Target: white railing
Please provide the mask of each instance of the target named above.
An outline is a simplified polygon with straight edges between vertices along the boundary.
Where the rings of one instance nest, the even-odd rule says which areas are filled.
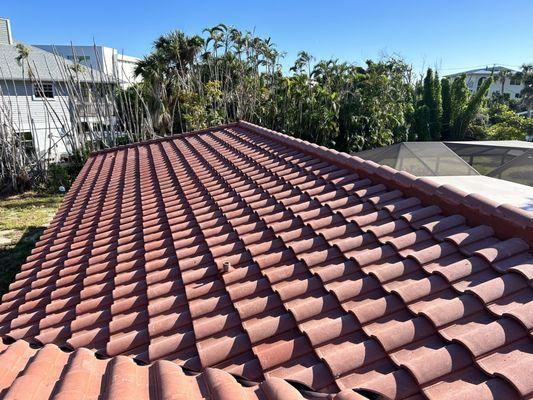
[[[86,101],[81,101],[77,100],[73,102],[77,115],[81,117],[109,117],[114,115],[115,111],[112,103],[106,100]]]

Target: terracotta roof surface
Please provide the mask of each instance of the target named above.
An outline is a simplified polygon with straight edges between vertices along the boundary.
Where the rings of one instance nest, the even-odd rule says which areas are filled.
[[[94,350],[99,358],[126,355],[142,365],[166,359],[191,372],[214,367],[256,383],[279,377],[328,394],[351,388],[392,398],[525,398],[533,396],[533,291],[530,285],[533,277],[533,223],[530,217],[514,207],[493,205],[488,200],[343,154],[241,122],[207,130],[114,149],[91,156],[0,305],[0,335],[7,340],[24,340],[36,345],[51,343],[64,348]],[[38,352],[45,360],[57,353],[56,347],[47,346]]]
[[[9,345],[0,344],[0,397],[5,400],[26,399],[44,399],[53,398],[57,400],[86,399],[115,399],[186,400],[206,399],[221,400],[234,400],[238,399],[255,400],[362,400],[367,398],[350,390],[324,397],[321,393],[299,390],[287,382],[279,378],[268,378],[260,384],[238,380],[227,372],[218,369],[206,368],[201,374],[193,374],[170,361],[160,360],[148,366],[139,366],[129,357],[119,356],[108,359],[98,359],[93,351],[83,348],[69,354],[51,343],[38,350],[22,340]]]

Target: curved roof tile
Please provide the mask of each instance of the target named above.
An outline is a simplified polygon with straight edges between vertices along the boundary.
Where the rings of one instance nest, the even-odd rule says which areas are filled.
[[[105,399],[198,400],[202,399],[223,400],[316,400],[320,399],[341,400],[363,400],[367,397],[350,390],[326,396],[307,390],[300,390],[283,379],[277,378],[269,378],[259,383],[243,381],[222,370],[214,368],[206,368],[202,373],[194,374],[184,370],[174,362],[161,360],[147,366],[139,366],[130,357],[120,356],[100,360],[93,352],[83,347],[72,352],[67,352],[52,344],[37,348],[22,340],[8,345],[0,343],[0,362],[3,366],[0,373],[0,395],[4,400],[19,399],[40,399],[53,398],[59,400],[82,399]]]
[[[531,330],[531,247],[533,222],[513,207],[495,207],[483,199],[466,196],[462,192],[246,123],[237,123],[92,154],[0,305],[0,333],[3,337],[76,349],[87,348],[102,357],[129,357],[147,365],[164,359],[198,373],[212,367],[255,381],[283,378],[328,394],[352,388],[390,398],[519,398],[533,395],[533,385],[527,374],[533,366]]]

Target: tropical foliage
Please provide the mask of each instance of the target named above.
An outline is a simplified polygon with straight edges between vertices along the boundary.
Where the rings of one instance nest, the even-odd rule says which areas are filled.
[[[282,56],[270,38],[262,39],[249,32],[243,32],[222,24],[205,30],[203,36],[187,36],[180,32],[171,32],[155,40],[153,51],[138,64],[135,73],[143,78],[143,82],[129,91],[129,96],[140,96],[147,105],[155,130],[161,134],[192,130],[239,119],[245,119],[323,145],[349,151],[384,145],[407,140],[409,121],[413,113],[414,90],[411,68],[400,59],[391,57],[378,62],[368,61],[363,67],[335,60],[316,60],[307,52],[300,52],[289,72],[284,74],[280,61]]]
[[[243,119],[323,145],[350,152],[408,140],[464,140],[470,138],[482,138],[495,132],[487,130],[491,120],[486,109],[487,97],[493,78],[486,79],[472,95],[468,89],[463,75],[452,80],[442,78],[430,68],[423,79],[413,79],[412,68],[399,58],[391,57],[376,61],[368,61],[360,66],[336,60],[316,60],[307,52],[301,51],[292,66],[286,73],[280,64],[283,55],[269,38],[264,39],[228,26],[221,24],[203,31],[203,35],[188,36],[178,31],[163,35],[155,41],[153,51],[138,64],[136,74],[144,79],[137,87],[129,89],[129,97],[140,96],[143,103],[154,130],[160,134],[177,133],[206,127],[239,119]],[[526,66],[519,77],[527,83],[522,96],[525,107],[533,101],[533,68]],[[506,72],[495,77],[503,84],[512,76]]]
[[[487,128],[487,132],[490,139],[495,140],[524,140],[526,135],[533,135],[533,119],[524,117],[511,110],[509,106],[505,104],[498,104],[494,103],[488,110],[490,126]]]
[[[66,86],[65,108],[74,107],[66,101],[71,98],[81,105],[71,108],[72,121],[65,123],[50,110],[47,118],[55,128],[60,127],[62,141],[73,155],[67,169],[54,166],[46,151],[27,151],[27,138],[17,134],[17,112],[8,98],[0,93],[0,106],[9,123],[0,123],[0,189],[5,186],[13,190],[39,186],[68,186],[77,166],[81,165],[89,152],[99,149],[207,127],[242,119],[316,143],[350,153],[409,140],[456,140],[494,138],[523,138],[531,129],[531,121],[513,113],[533,108],[533,65],[525,65],[518,76],[525,84],[519,100],[502,95],[486,100],[492,78],[486,79],[475,93],[470,93],[464,75],[447,80],[431,69],[422,77],[414,76],[411,67],[398,57],[386,57],[376,61],[368,60],[361,65],[335,60],[317,60],[305,51],[300,52],[291,67],[282,64],[283,54],[270,39],[221,24],[204,30],[201,35],[189,36],[178,30],[165,34],[155,40],[153,50],[136,65],[135,74],[142,79],[124,89],[118,81],[101,82],[94,79],[82,83],[78,77],[84,68],[78,63],[69,67],[59,64]],[[22,45],[17,45],[19,67],[31,77],[34,85],[42,84],[38,76],[32,73],[29,49]],[[85,98],[92,98],[98,121],[88,125],[83,117]],[[517,77],[506,72],[495,76],[502,84]]]

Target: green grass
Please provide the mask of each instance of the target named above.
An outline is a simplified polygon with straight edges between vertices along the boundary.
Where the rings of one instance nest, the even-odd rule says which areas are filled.
[[[4,294],[8,289],[9,284],[13,281],[15,275],[20,271],[20,267],[30,253],[34,245],[57,210],[64,196],[59,195],[40,194],[33,192],[28,192],[23,194],[0,198],[0,294]]]

